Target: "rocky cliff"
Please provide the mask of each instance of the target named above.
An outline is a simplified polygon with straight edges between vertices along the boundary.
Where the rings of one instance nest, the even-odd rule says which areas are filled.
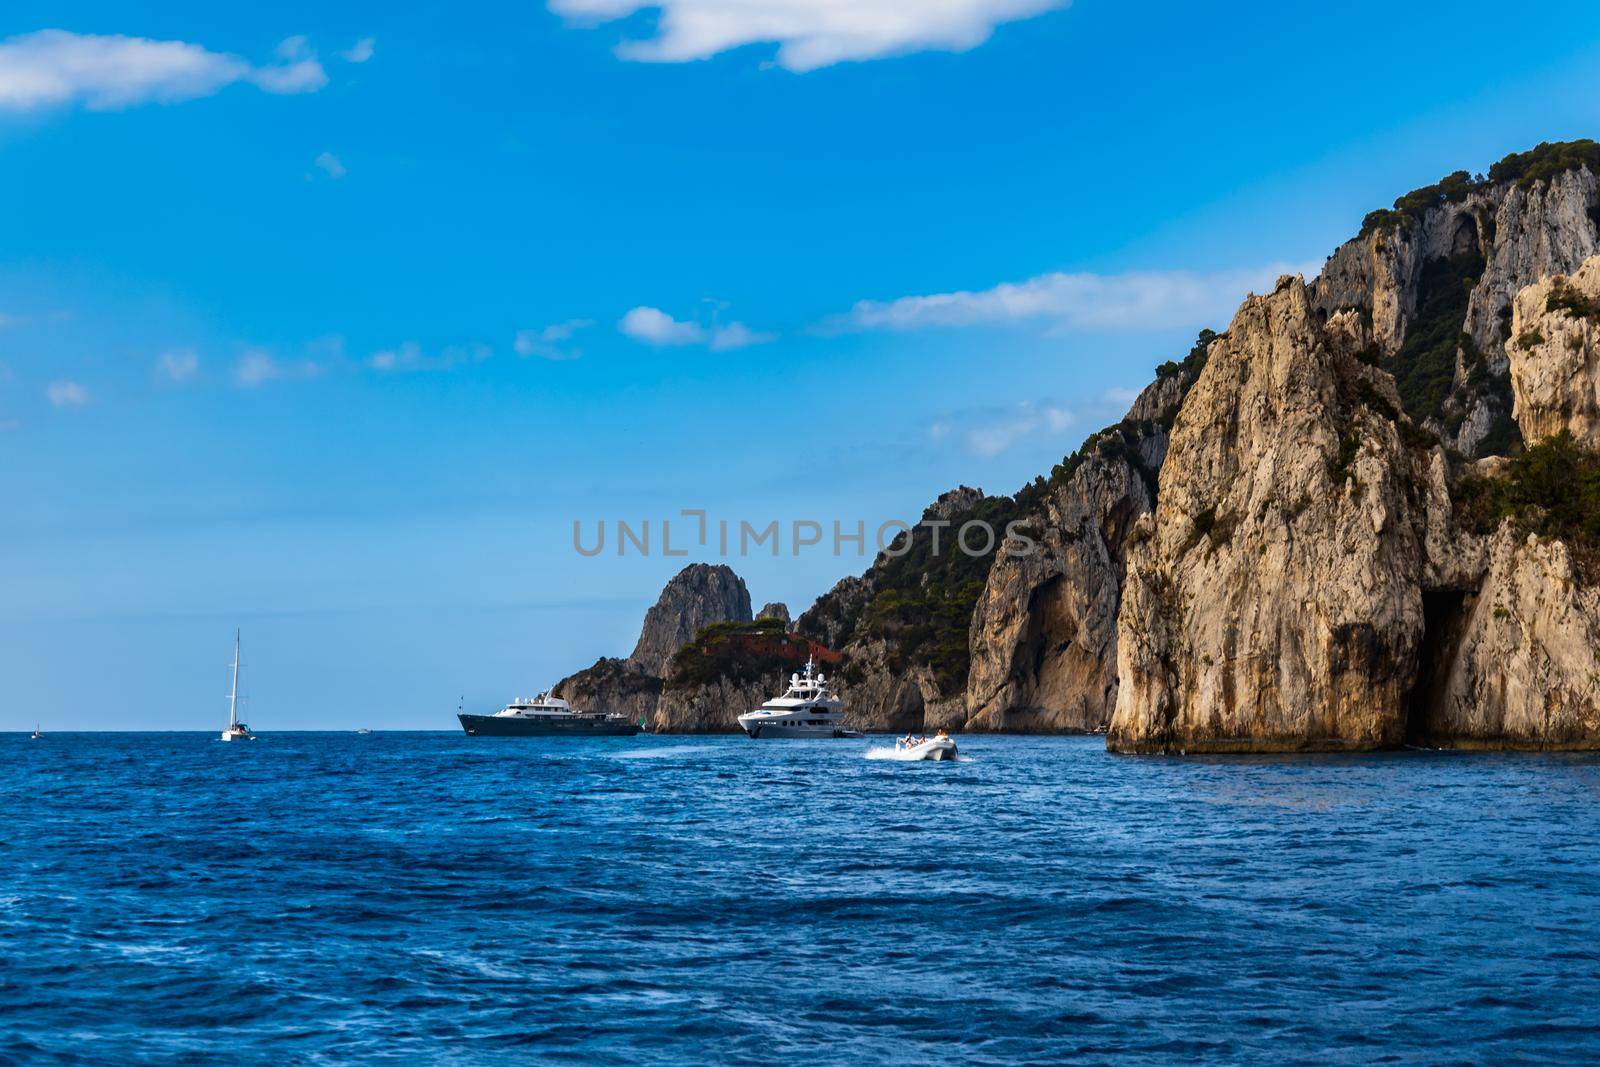
[[[1247,300],[1210,356],[1178,415],[1162,476],[1160,501],[1133,538],[1118,637],[1120,687],[1107,743],[1124,751],[1234,751],[1374,747],[1401,743],[1423,629],[1421,586],[1429,501],[1442,499],[1442,466],[1403,414],[1390,377],[1359,359],[1371,336],[1353,310],[1322,321],[1302,280],[1286,277],[1272,294]]]
[[[1116,698],[1116,616],[1120,602],[1128,539],[1138,518],[1153,509],[1171,423],[1217,335],[1206,330],[1184,362],[1164,364],[1121,422],[1094,435],[1050,474],[1017,495],[1028,551],[998,553],[976,605],[969,633],[970,661],[963,729],[1053,732],[1096,732],[1106,730]]]
[[[647,611],[636,647],[628,659],[602,658],[592,666],[557,683],[552,692],[581,709],[626,715],[630,720],[653,720],[668,668],[674,656],[702,627],[724,621],[751,621],[750,596],[743,580],[728,566],[697,563],[685,567],[667,583],[654,605]]]
[[[1456,175],[1370,216],[1361,236],[1341,249],[1312,286],[1287,278],[1272,295],[1248,299],[1181,406],[1161,475],[1161,500],[1135,531],[1118,623],[1119,693],[1107,744],[1120,751],[1242,751],[1371,748],[1412,742],[1479,747],[1589,747],[1597,741],[1592,639],[1600,630],[1592,581],[1600,526],[1600,460],[1593,454],[1592,275],[1582,264],[1600,242],[1595,176],[1600,149],[1591,142],[1508,157],[1485,180]],[[1473,464],[1452,455],[1513,453],[1514,457]]]
[[[686,567],[668,582],[657,601],[646,614],[639,639],[628,661],[645,674],[662,677],[675,653],[700,629],[711,623],[726,621],[751,621],[751,598],[743,580],[728,566],[697,563]]]
[[[1513,307],[1510,370],[1515,417],[1528,443],[1538,443],[1567,429],[1584,448],[1600,449],[1600,256],[1588,260],[1570,278],[1559,273],[1528,286],[1516,296]]]
[[[1600,147],[1591,141],[1545,146],[1500,160],[1485,179],[1460,172],[1397,199],[1394,208],[1369,213],[1360,234],[1333,253],[1313,287],[1313,302],[1324,314],[1354,308],[1371,324],[1374,356],[1395,378],[1405,412],[1465,456],[1500,454],[1515,444],[1506,347],[1510,339],[1511,301],[1520,290],[1550,275],[1570,273],[1600,249],[1594,216]]]
[[[967,720],[965,694],[970,659],[969,634],[974,606],[981,594],[991,565],[1001,550],[1000,536],[1017,513],[1017,501],[1008,497],[988,497],[979,490],[964,486],[941,495],[911,530],[900,534],[861,577],[842,580],[796,621],[796,632],[840,650],[844,658],[836,674],[839,693],[846,703],[853,729],[894,732],[961,725]],[[983,524],[997,535],[992,545],[975,525],[963,548],[961,531],[970,523]]]

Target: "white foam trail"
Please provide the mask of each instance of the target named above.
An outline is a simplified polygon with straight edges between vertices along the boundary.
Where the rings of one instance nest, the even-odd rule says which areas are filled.
[[[713,751],[718,746],[706,745],[684,745],[658,748],[650,748],[634,749],[613,754],[616,759],[644,759],[669,758],[681,755]]]

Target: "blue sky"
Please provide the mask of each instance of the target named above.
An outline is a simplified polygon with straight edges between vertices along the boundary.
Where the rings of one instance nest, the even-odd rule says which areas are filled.
[[[702,0],[532,0],[437,7],[283,2],[268,12],[214,4],[9,4],[0,29],[0,380],[0,728],[213,728],[222,714],[231,629],[244,628],[250,714],[259,729],[450,726],[458,697],[485,708],[631,645],[642,612],[682,559],[576,555],[572,521],[660,519],[691,507],[737,521],[912,519],[940,491],[961,483],[1009,493],[1117,416],[1157,362],[1181,355],[1200,326],[1221,327],[1245,291],[1285,269],[1313,269],[1370,209],[1458,167],[1482,169],[1505,152],[1600,130],[1600,32],[1586,3],[1550,3],[1531,19],[1485,4],[1201,5],[985,0],[924,4],[755,0],[733,10]],[[785,554],[730,560],[762,600],[802,607],[864,558]]]

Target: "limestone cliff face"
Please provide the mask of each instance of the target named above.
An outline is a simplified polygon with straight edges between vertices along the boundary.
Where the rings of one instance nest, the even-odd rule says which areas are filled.
[[[641,670],[626,659],[602,658],[592,666],[559,682],[554,688],[554,695],[567,700],[578,710],[624,715],[631,721],[647,721],[654,717],[662,686],[662,680]]]
[[[752,620],[750,595],[743,580],[728,566],[697,563],[686,567],[667,583],[657,602],[646,614],[639,640],[629,660],[634,667],[648,675],[663,678],[674,654],[702,627],[715,622],[732,621],[747,622]]]
[[[1582,583],[1565,544],[1519,533],[1507,522],[1492,539],[1486,573],[1478,590],[1463,597],[1447,618],[1447,627],[1434,640],[1442,654],[1426,669],[1415,705],[1414,738],[1424,744],[1469,748],[1600,748],[1600,588]]]
[[[1128,537],[1136,520],[1155,506],[1154,478],[1166,450],[1167,430],[1159,421],[1131,421],[1132,415],[1148,413],[1137,403],[1128,422],[1084,446],[1087,455],[1067,481],[1048,492],[1041,513],[1023,529],[1030,540],[998,555],[975,610],[970,633],[971,659],[963,729],[1091,732],[1107,728],[1116,697],[1116,625]],[[1175,378],[1164,378],[1145,392],[1172,391],[1179,385]]]
[[[1390,222],[1372,225],[1333,253],[1313,287],[1313,304],[1326,314],[1353,307],[1370,319],[1373,342],[1401,379],[1420,360],[1428,363],[1417,376],[1424,383],[1442,370],[1451,377],[1442,399],[1420,386],[1415,394],[1401,381],[1408,412],[1467,456],[1489,454],[1506,447],[1502,431],[1510,416],[1506,384],[1510,305],[1518,291],[1549,275],[1571,273],[1600,250],[1596,221],[1597,183],[1593,171],[1585,165],[1535,181],[1473,182],[1463,174],[1454,188],[1443,183],[1427,207],[1396,213]],[[1471,286],[1459,307],[1456,295],[1463,286]]]
[[[716,679],[708,683],[689,686],[668,685],[663,689],[650,721],[653,732],[702,734],[739,732],[738,715],[757,707],[775,694],[771,691],[776,684],[775,675],[773,681],[742,684],[726,678]]]
[[[1515,417],[1527,442],[1533,444],[1568,429],[1584,448],[1600,449],[1600,255],[1586,261],[1570,278],[1559,274],[1537,281],[1516,295],[1512,320],[1512,341],[1508,347],[1510,377],[1515,397]]]
[[[1285,277],[1271,295],[1247,299],[1209,358],[1177,417],[1161,476],[1160,500],[1132,537],[1116,646],[1120,682],[1107,745],[1118,752],[1361,749],[1401,743],[1423,632],[1422,575],[1430,532],[1429,503],[1444,499],[1437,456],[1413,437],[1390,378],[1357,358],[1372,341],[1356,312],[1336,313],[1324,323],[1311,291],[1298,279]]]

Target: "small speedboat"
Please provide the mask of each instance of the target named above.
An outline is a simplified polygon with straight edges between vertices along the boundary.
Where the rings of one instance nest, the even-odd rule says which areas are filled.
[[[909,746],[901,742],[897,747],[899,758],[908,760],[951,761],[957,760],[959,755],[956,743],[947,735],[942,734]]]

